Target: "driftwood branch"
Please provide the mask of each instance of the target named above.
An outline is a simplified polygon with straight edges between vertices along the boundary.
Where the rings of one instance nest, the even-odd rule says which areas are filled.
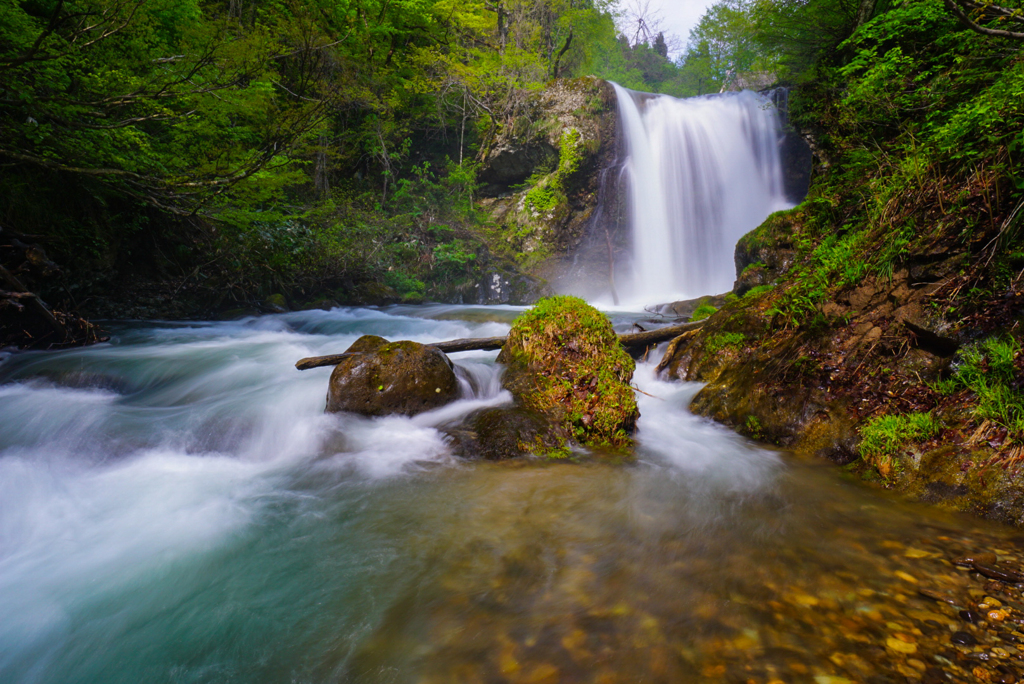
[[[623,334],[618,336],[620,343],[628,349],[648,346],[672,339],[688,331],[695,330],[703,325],[703,321],[681,324],[638,333]],[[492,337],[488,338],[467,338],[435,343],[431,345],[446,353],[477,350],[484,351],[499,349],[504,345],[507,337]],[[337,365],[353,354],[346,353],[304,358],[295,363],[297,370],[305,370],[320,367]]]

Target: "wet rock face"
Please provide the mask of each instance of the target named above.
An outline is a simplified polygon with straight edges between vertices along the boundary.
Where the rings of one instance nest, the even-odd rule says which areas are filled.
[[[539,166],[552,166],[558,162],[558,152],[547,140],[540,140],[531,143],[517,144],[513,141],[504,142],[489,153],[486,167],[481,171],[478,180],[495,193],[501,192],[510,186],[524,182]]]
[[[771,215],[763,224],[740,239],[735,248],[734,256],[737,278],[733,291],[737,295],[741,296],[754,287],[773,284],[794,265],[796,253],[789,232],[787,221],[777,215]]]
[[[543,416],[524,408],[512,406],[485,409],[470,416],[461,427],[449,431],[454,451],[463,458],[483,458],[489,460],[505,460],[531,454],[544,444],[545,436],[553,427]]]
[[[526,94],[515,120],[503,124],[481,162],[478,178],[482,182],[480,207],[490,215],[516,260],[528,274],[549,283],[553,291],[606,292],[611,278],[609,254],[624,254],[630,240],[621,215],[625,204],[620,202],[614,169],[618,155],[616,97],[611,84],[592,77],[554,80],[542,91]],[[531,187],[523,188],[519,185],[532,176]]]
[[[377,416],[393,414],[410,416],[442,406],[458,398],[459,386],[452,364],[445,354],[433,347],[409,341],[388,342],[382,338],[374,336],[363,336],[347,350],[353,354],[336,366],[330,378],[326,409],[327,413],[350,412],[368,416]]]
[[[726,295],[713,295],[711,296],[705,296],[694,299],[678,301],[656,306],[655,309],[659,314],[674,316],[678,318],[690,319],[698,308],[705,306],[712,306],[716,308],[721,308],[726,302]]]

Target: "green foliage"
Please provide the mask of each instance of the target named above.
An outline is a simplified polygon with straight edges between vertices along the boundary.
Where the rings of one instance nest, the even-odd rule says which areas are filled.
[[[1024,442],[1024,390],[1021,386],[1020,379],[1024,373],[1024,359],[1019,341],[1009,336],[996,336],[961,350],[960,358],[953,376],[936,384],[935,388],[946,395],[965,388],[975,395],[977,402],[975,413],[977,418],[994,422],[1006,428],[1014,441]]]
[[[753,415],[748,415],[744,422],[744,432],[750,437],[755,440],[762,441],[764,440],[764,435],[763,428],[758,418]]]
[[[825,301],[830,293],[842,287],[856,283],[869,272],[870,266],[864,249],[866,233],[851,231],[841,235],[831,234],[815,246],[807,237],[798,236],[798,249],[806,253],[806,259],[791,271],[791,284],[774,303],[768,314],[780,317],[786,326],[799,327],[816,320],[820,304]]]
[[[861,456],[876,467],[881,475],[887,478],[899,472],[900,464],[898,457],[907,447],[908,443],[923,441],[935,437],[941,432],[942,426],[931,413],[912,413],[901,415],[884,415],[871,418],[860,429],[862,439],[859,448]]]
[[[691,317],[690,321],[698,321],[706,319],[717,311],[717,307],[710,304],[702,304],[695,309]]]
[[[759,53],[774,64],[776,73],[784,81],[802,81],[813,75],[817,64],[831,62],[839,56],[843,43],[857,28],[859,3],[842,0],[813,0],[809,2],[795,2],[791,0],[753,0],[747,7],[754,42]]]
[[[262,289],[323,288],[343,282],[382,281],[384,272],[398,272],[428,287],[454,287],[472,278],[482,256],[472,234],[482,221],[475,208],[475,159],[505,123],[519,118],[524,92],[539,89],[550,77],[619,72],[636,88],[645,84],[617,40],[608,2],[506,0],[497,4],[390,0],[236,3],[159,0],[43,0],[2,3],[0,18],[0,223],[19,231],[48,234],[60,260],[90,258],[96,267],[125,258],[111,251],[138,239],[140,224],[170,243],[166,252],[190,256],[172,269],[197,273],[189,279],[240,295]],[[556,183],[546,196],[541,188],[532,196],[536,207],[555,209],[582,156],[578,136],[565,139]]]
[[[756,41],[755,30],[751,15],[752,4],[743,0],[721,0],[710,7],[690,33],[682,69],[689,96],[718,92],[725,86],[732,84],[738,74],[773,72],[775,67],[774,60],[770,54],[762,51]]]
[[[404,300],[417,300],[422,298],[426,287],[424,283],[405,273],[393,271],[385,274],[385,284],[392,288],[401,295]]]

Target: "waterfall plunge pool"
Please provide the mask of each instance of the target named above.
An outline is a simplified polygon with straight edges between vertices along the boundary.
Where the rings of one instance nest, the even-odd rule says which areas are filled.
[[[641,411],[639,459],[634,465],[466,462],[451,457],[440,427],[479,407],[506,402],[492,353],[458,354],[467,396],[455,404],[419,417],[367,419],[323,414],[329,367],[297,373],[297,358],[342,350],[363,333],[423,341],[504,334],[516,309],[426,306],[316,311],[217,323],[119,324],[110,343],[86,349],[6,356],[0,363],[0,679],[12,683],[355,682],[828,682],[953,681],[976,665],[997,674],[1012,671],[1018,653],[1010,636],[999,646],[953,644],[951,638],[976,629],[959,619],[956,607],[921,596],[922,589],[968,598],[996,589],[948,562],[954,554],[985,550],[1016,558],[1019,532],[910,504],[841,478],[837,469],[761,448],[685,411],[698,386],[657,381],[650,362],[637,367]],[[621,328],[633,321],[629,314],[612,315]]]

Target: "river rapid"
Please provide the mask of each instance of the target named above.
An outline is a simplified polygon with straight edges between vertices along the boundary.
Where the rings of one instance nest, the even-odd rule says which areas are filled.
[[[751,443],[685,410],[699,386],[658,381],[650,361],[638,365],[639,449],[636,464],[467,462],[451,455],[442,429],[477,408],[508,402],[492,353],[456,353],[464,397],[453,405],[419,416],[370,419],[323,413],[329,368],[298,372],[292,365],[301,357],[342,351],[362,333],[424,342],[505,334],[516,308],[434,306],[301,312],[229,322],[112,324],[112,342],[85,349],[0,357],[0,681],[9,683],[392,682],[815,682],[952,681],[974,661],[993,672],[1012,671],[1019,656],[1010,637],[1001,642],[1005,656],[984,645],[951,645],[951,636],[967,630],[954,607],[920,594],[922,587],[970,598],[994,589],[949,563],[951,555],[984,549],[1015,558],[1019,532],[903,502],[845,479],[834,466],[805,462]],[[613,321],[624,331],[639,315],[614,313]]]

